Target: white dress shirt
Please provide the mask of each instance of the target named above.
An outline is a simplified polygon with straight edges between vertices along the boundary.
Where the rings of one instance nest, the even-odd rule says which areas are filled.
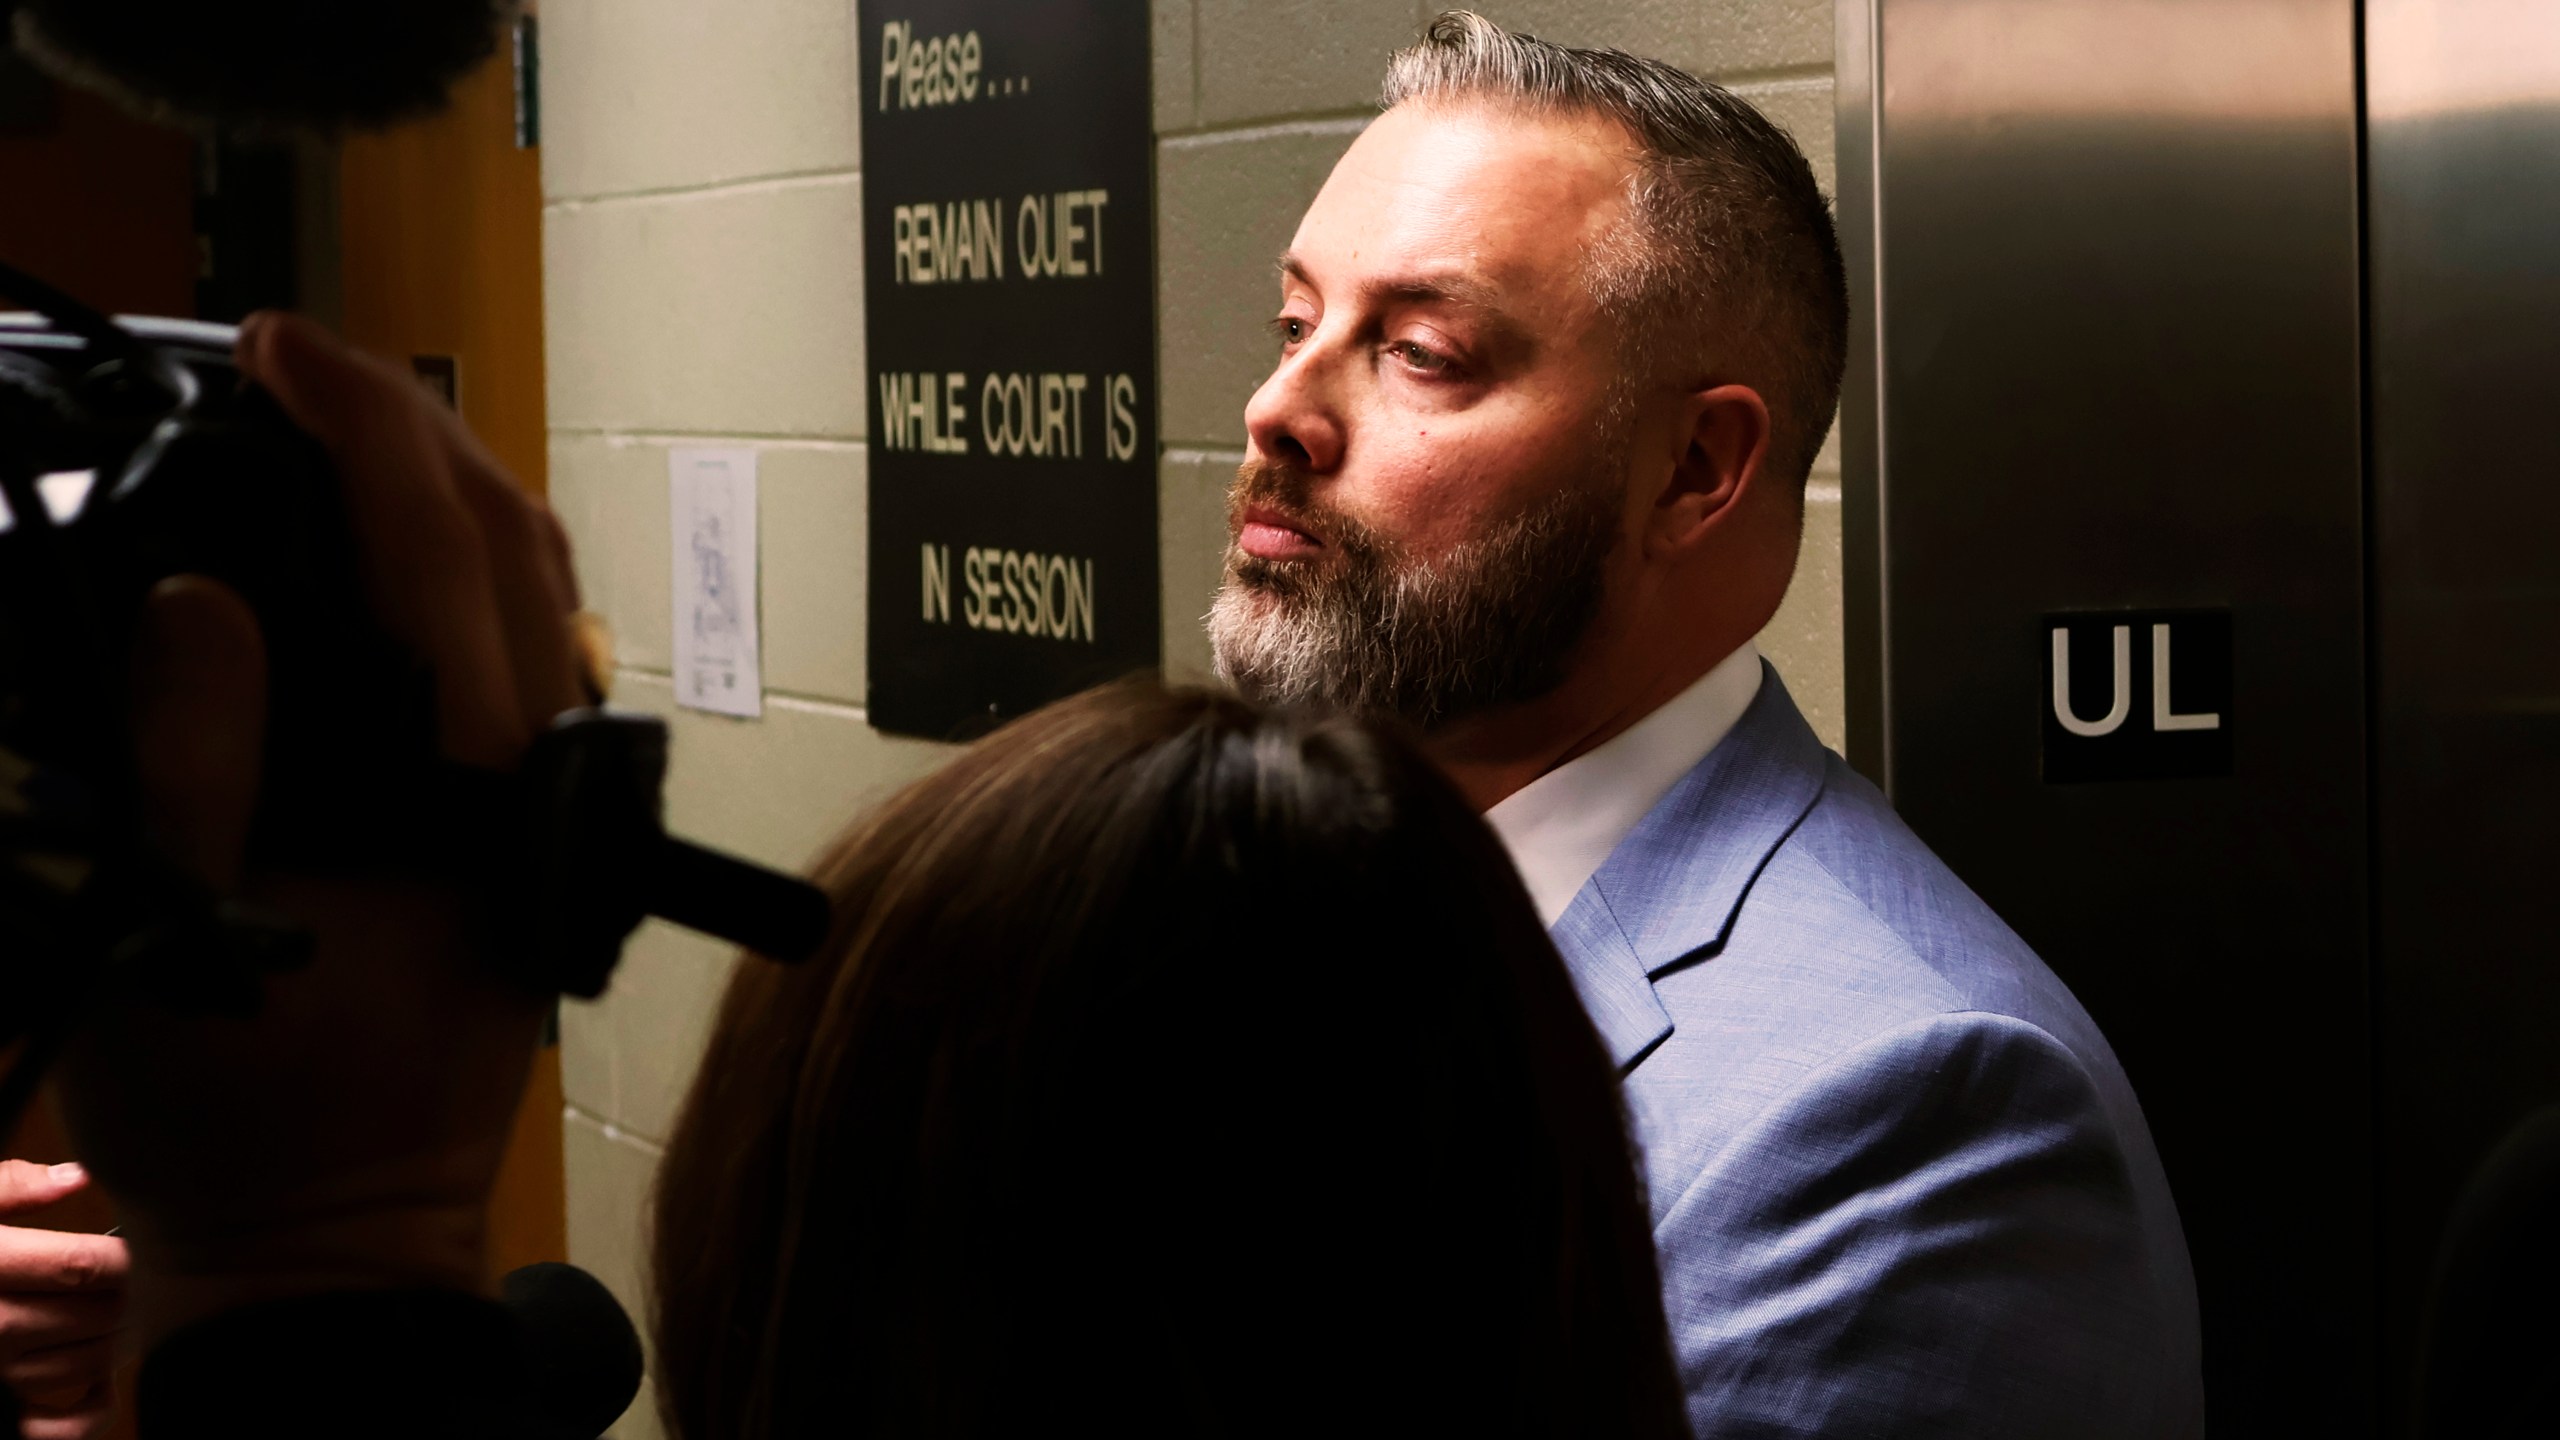
[[[1757,694],[1763,678],[1757,648],[1748,641],[1685,690],[1610,740],[1545,774],[1492,807],[1485,816],[1512,855],[1543,922],[1554,926],[1583,886],[1651,808],[1728,734]]]

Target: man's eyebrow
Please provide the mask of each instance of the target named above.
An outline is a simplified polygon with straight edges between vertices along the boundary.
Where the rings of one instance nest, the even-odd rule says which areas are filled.
[[[1367,294],[1379,299],[1446,302],[1502,319],[1504,312],[1496,287],[1467,275],[1443,272],[1373,282],[1362,287]],[[1277,261],[1280,274],[1312,287],[1316,284],[1305,265],[1291,252],[1284,252]]]

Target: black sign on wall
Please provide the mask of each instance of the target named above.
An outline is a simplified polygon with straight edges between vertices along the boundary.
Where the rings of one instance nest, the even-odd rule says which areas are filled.
[[[2228,610],[2094,612],[2047,615],[2037,631],[2044,662],[2042,778],[2049,782],[2132,780],[2229,775],[2232,767],[2232,617]]]
[[[956,738],[1107,679],[1160,665],[1151,99],[1148,6],[1133,0],[866,0],[859,12],[869,430],[868,715],[878,729]]]

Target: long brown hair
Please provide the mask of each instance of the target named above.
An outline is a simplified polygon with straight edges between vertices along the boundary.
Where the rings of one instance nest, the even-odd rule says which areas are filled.
[[[797,1440],[804,1435],[1006,1437],[1071,1428],[1120,1435],[1291,1435],[1352,1432],[1684,1436],[1648,1227],[1612,1070],[1506,857],[1456,792],[1405,744],[1356,725],[1273,713],[1221,694],[1126,684],[1060,703],[997,732],[848,831],[818,867],[839,918],[821,957],[801,966],[741,964],[660,1174],[654,1244],[658,1384],[667,1419],[683,1440]]]

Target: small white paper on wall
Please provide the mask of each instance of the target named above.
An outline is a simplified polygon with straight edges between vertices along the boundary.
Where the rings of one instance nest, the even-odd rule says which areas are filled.
[[[670,451],[674,682],[678,704],[730,715],[756,718],[761,712],[758,612],[756,451],[746,448],[678,448]]]

